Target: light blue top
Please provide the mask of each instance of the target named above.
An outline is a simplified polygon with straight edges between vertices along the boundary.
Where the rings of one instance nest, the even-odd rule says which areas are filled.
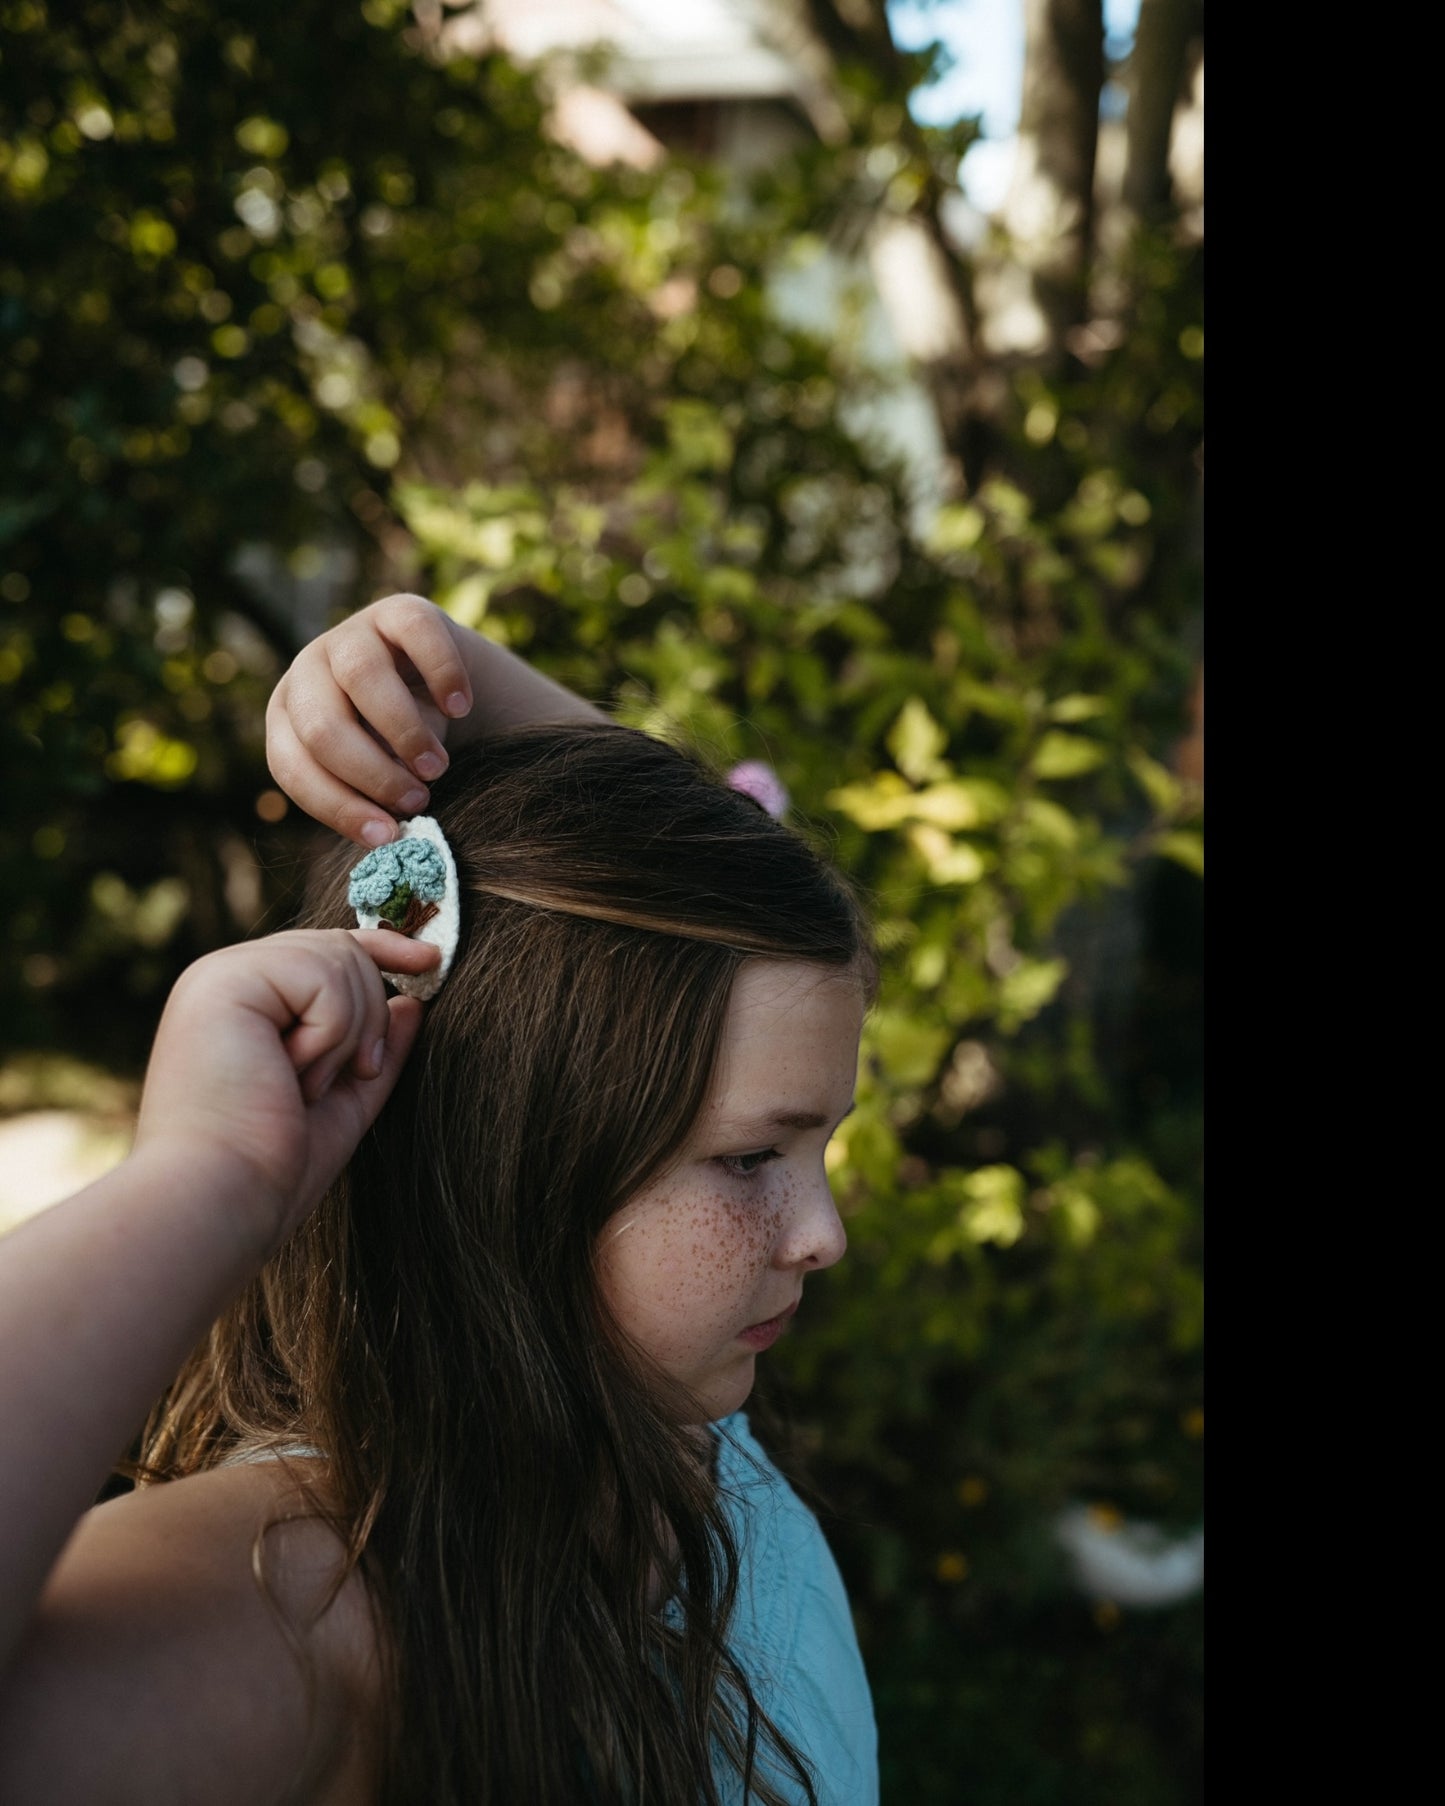
[[[814,1515],[804,1506],[755,1439],[741,1411],[713,1426],[719,1434],[717,1471],[720,1494],[739,1545],[740,1575],[730,1643],[760,1704],[813,1771],[819,1806],[876,1806],[879,1795],[876,1730],[871,1697],[841,1576]],[[741,1778],[718,1775],[726,1806],[742,1806]],[[790,1800],[806,1800],[795,1780],[780,1774],[775,1779]]]
[[[718,1487],[739,1551],[739,1583],[729,1642],[762,1708],[811,1767],[819,1806],[877,1806],[879,1795],[876,1731],[871,1696],[841,1576],[814,1514],[802,1503],[751,1433],[745,1413],[738,1412],[716,1423]],[[719,1764],[716,1778],[725,1806],[744,1806],[741,1777]],[[766,1770],[787,1799],[802,1806],[807,1799],[794,1778],[770,1765]],[[231,1460],[269,1460],[279,1452],[298,1457],[319,1455],[313,1447],[298,1445],[281,1451],[263,1450],[232,1456]],[[766,1750],[759,1748],[758,1764],[766,1763]]]

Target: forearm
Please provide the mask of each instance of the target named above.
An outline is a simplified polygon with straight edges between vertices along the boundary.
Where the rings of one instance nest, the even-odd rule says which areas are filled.
[[[468,629],[455,629],[454,634],[472,686],[473,706],[468,717],[453,724],[451,735],[453,745],[464,744],[490,733],[533,725],[579,721],[605,721],[609,718],[593,705],[541,673],[507,649]]]
[[[261,1262],[262,1249],[252,1246],[217,1191],[241,1183],[216,1162],[203,1179],[195,1161],[144,1149],[90,1187],[16,1228],[0,1241],[0,1569],[0,1673],[4,1670],[61,1548],[145,1414],[215,1317]]]

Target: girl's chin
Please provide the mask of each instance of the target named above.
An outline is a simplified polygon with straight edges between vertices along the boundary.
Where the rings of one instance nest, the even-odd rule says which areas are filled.
[[[730,1415],[742,1407],[750,1395],[755,1381],[756,1356],[749,1352],[729,1368],[726,1374],[715,1379],[705,1388],[698,1391],[697,1395],[704,1414],[701,1421],[717,1421]]]

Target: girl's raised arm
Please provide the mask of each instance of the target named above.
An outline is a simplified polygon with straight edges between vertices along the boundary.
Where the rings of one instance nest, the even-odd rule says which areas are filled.
[[[426,810],[429,784],[447,767],[447,744],[462,746],[481,734],[539,723],[606,719],[596,708],[417,595],[393,595],[362,610],[310,643],[297,656],[274,690],[267,710],[267,751],[270,768],[280,787],[309,815],[365,847],[385,844],[396,835],[396,817]]]
[[[131,1435],[209,1324],[313,1207],[388,1097],[416,1034],[422,1008],[413,998],[387,998],[379,969],[420,972],[436,961],[436,948],[384,931],[283,934],[212,954],[185,972],[166,1006],[148,1070],[134,1151],[118,1169],[0,1238],[0,1573],[0,1684],[8,1671],[56,1557]]]

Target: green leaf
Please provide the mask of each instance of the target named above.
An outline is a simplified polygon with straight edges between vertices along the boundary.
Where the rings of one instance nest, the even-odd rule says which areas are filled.
[[[666,427],[671,451],[678,462],[685,471],[723,471],[731,464],[734,446],[733,436],[721,419],[716,409],[700,401],[682,400],[670,403],[665,410]]]
[[[1048,714],[1051,719],[1065,723],[1078,723],[1099,717],[1108,713],[1110,705],[1107,699],[1100,696],[1081,693],[1073,693],[1060,698],[1048,707]]]
[[[1097,1202],[1081,1185],[1062,1181],[1050,1189],[1050,1197],[1053,1207],[1052,1221],[1072,1247],[1085,1248],[1094,1240],[1101,1222],[1101,1214]]]
[[[1001,685],[984,683],[970,676],[963,676],[955,682],[955,695],[958,706],[963,709],[973,709],[993,720],[1012,725],[1022,725],[1030,719],[1028,706],[1016,690]]]
[[[1024,822],[1036,838],[1064,850],[1071,850],[1079,844],[1080,828],[1078,820],[1060,805],[1044,797],[1030,797],[1025,800],[1021,813]]]
[[[1025,1183],[1022,1173],[1013,1166],[997,1164],[981,1167],[960,1177],[958,1188],[964,1194],[958,1215],[959,1225],[967,1239],[976,1244],[992,1243],[1001,1247],[1011,1247],[1022,1237],[1025,1227],[1023,1211]]]
[[[979,851],[969,843],[955,840],[940,828],[919,822],[909,830],[909,842],[923,860],[931,880],[939,884],[973,884],[985,874],[987,865]]]
[[[945,505],[939,509],[930,530],[928,543],[931,550],[941,556],[972,550],[982,536],[987,523],[983,512],[973,503]]]
[[[897,1137],[887,1123],[876,1115],[865,1114],[861,1111],[845,1121],[829,1151],[828,1171],[833,1172],[844,1166],[854,1172],[869,1186],[890,1188],[896,1181],[896,1172],[900,1152]]]
[[[1095,742],[1081,736],[1052,731],[1043,736],[1030,762],[1030,769],[1036,777],[1046,780],[1066,779],[1081,775],[1097,768],[1106,759],[1104,749]]]
[[[1131,749],[1126,757],[1129,769],[1157,811],[1165,815],[1171,814],[1178,806],[1182,793],[1182,787],[1178,779],[1164,766],[1137,747]]]
[[[1040,960],[1022,960],[1005,975],[999,985],[999,1013],[1001,1026],[1012,1030],[1039,1013],[1054,998],[1068,971],[1068,963],[1065,959]]]
[[[825,799],[828,806],[837,810],[866,830],[873,831],[896,826],[908,819],[915,793],[897,772],[885,771],[876,774],[871,778],[840,787],[828,793]]]
[[[1162,835],[1155,843],[1154,850],[1160,856],[1171,860],[1202,878],[1204,874],[1204,849],[1203,834],[1197,831],[1177,830]]]
[[[900,770],[917,785],[946,774],[948,768],[939,757],[947,743],[947,733],[935,720],[919,696],[912,696],[907,701],[887,736],[886,743]]]
[[[289,145],[289,133],[283,125],[263,116],[257,115],[246,118],[236,129],[235,137],[239,146],[252,155],[272,159],[282,156]]]
[[[933,785],[916,793],[912,798],[909,812],[912,819],[948,830],[972,829],[978,826],[985,820],[986,802],[981,803],[975,787],[964,781],[951,781]]]
[[[869,831],[889,829],[915,822],[950,831],[978,828],[999,819],[1008,809],[1009,797],[1003,787],[985,779],[952,779],[914,791],[898,773],[884,770],[870,778],[835,789],[826,796],[827,803]]]
[[[921,1085],[932,1080],[951,1038],[949,1029],[920,1022],[915,1015],[899,1009],[879,1011],[871,1021],[867,1038],[870,1051],[877,1056],[891,1083],[897,1085]]]
[[[730,565],[717,565],[703,569],[700,585],[702,596],[711,603],[744,607],[753,602],[757,592],[757,581],[751,573]]]

